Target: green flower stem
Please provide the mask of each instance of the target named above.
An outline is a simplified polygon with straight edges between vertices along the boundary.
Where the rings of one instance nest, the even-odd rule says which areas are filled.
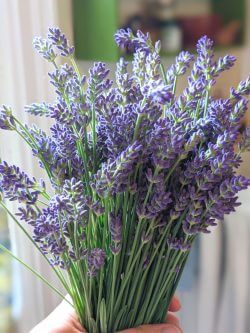
[[[123,265],[127,248],[127,246],[129,242],[129,238],[131,227],[131,221],[129,218],[131,210],[131,200],[129,200],[129,196],[130,194],[128,190],[125,192],[124,199],[123,209],[122,220],[122,226],[123,230],[122,235],[122,240],[121,244],[122,246],[121,250],[119,254],[119,260],[118,277],[120,277],[122,273]],[[116,288],[119,289],[119,283]],[[127,216],[128,220],[125,220]],[[133,197],[133,195],[130,196]]]
[[[126,285],[129,280],[127,280],[130,275],[132,275],[134,269],[138,259],[140,258],[141,252],[142,249],[145,244],[142,243],[140,239],[138,239],[138,236],[140,236],[143,230],[144,226],[142,222],[143,218],[138,224],[134,241],[133,242],[133,246],[130,255],[128,263],[126,263],[126,271],[127,271],[129,267],[130,274],[125,273],[126,280],[125,277],[122,282]],[[145,249],[144,250],[142,260],[144,261],[145,256],[146,256],[150,246],[150,244],[147,244]],[[131,290],[128,285],[125,293],[123,297],[123,303]],[[148,232],[152,229],[155,222],[154,218],[150,223],[149,227]],[[138,243],[140,245],[138,249],[135,248]],[[134,259],[133,263],[131,258],[134,258]],[[119,294],[117,296],[119,299]],[[135,254],[136,252],[136,256],[135,258]],[[137,273],[138,272],[134,273],[137,274]]]
[[[101,248],[104,249],[106,244],[108,232],[108,221],[109,207],[109,203],[110,205],[108,198],[104,198],[103,202],[105,209],[104,217],[103,221],[103,225],[102,238]],[[97,318],[96,322],[98,323],[100,319],[100,309],[103,295],[103,291],[104,279],[105,278],[104,273],[104,268],[102,267],[99,273],[98,286],[99,292],[98,292],[97,311]]]
[[[204,110],[203,117],[205,117],[207,113],[208,106],[209,96],[209,91],[210,90],[206,89],[205,100]]]
[[[139,129],[142,121],[145,116],[141,113],[139,113],[137,117],[136,123],[135,126],[133,138],[133,143],[138,137],[139,133]],[[146,102],[146,97],[144,97],[143,101],[142,99],[141,108]]]
[[[164,241],[167,237],[167,235],[171,226],[171,219],[169,223],[169,228],[166,228],[165,232],[162,235],[153,253],[151,254],[149,263],[148,263],[147,267],[144,272],[140,283],[141,289],[146,290],[147,290],[146,301],[143,301],[142,307],[144,303],[147,304],[147,300],[148,300],[150,299],[152,290],[155,286],[155,281],[158,276],[158,272],[161,271],[162,259],[162,257],[164,253],[165,248],[164,243]],[[162,246],[158,259],[156,268],[152,269],[152,267],[151,267],[153,263],[155,264],[156,263],[155,258],[158,253],[161,246]],[[139,302],[143,300],[142,299],[141,292],[137,292],[137,300],[135,304],[139,304]],[[149,273],[151,273],[152,271],[153,281],[152,279],[146,284],[149,284],[149,288],[145,287],[144,281],[149,281]],[[140,313],[142,312],[140,309]],[[137,306],[134,307],[137,308]]]
[[[138,250],[135,254],[132,250],[131,252],[128,265],[122,281],[118,296],[115,304],[114,311],[114,315],[115,317],[118,311],[119,311],[120,303],[122,299],[125,288],[133,271],[133,269],[140,255],[143,245],[140,241],[139,243],[141,244],[139,248],[139,252]],[[138,237],[138,232],[137,235],[136,237]],[[138,228],[137,230],[139,230]]]
[[[185,265],[190,253],[190,252],[191,251],[187,252],[183,258],[183,260],[181,268],[176,275],[175,281],[171,284],[173,285],[170,293],[169,294],[169,289],[167,293],[170,296],[166,297],[166,302],[161,302],[160,306],[161,310],[162,308],[166,309],[166,311],[162,316],[160,320],[160,322],[163,322],[166,316],[166,313],[169,307],[171,301],[175,293],[185,267]]]
[[[139,265],[135,268],[136,270],[134,279],[132,279],[130,286],[126,289],[129,291],[126,296],[130,296],[128,298],[123,297],[126,299],[125,305],[126,304],[131,308],[138,309],[139,304],[142,298],[143,291],[145,287],[145,279],[144,268],[143,269],[145,259],[147,258],[146,254],[144,254],[141,258]],[[132,326],[136,316],[137,312],[135,310],[130,316],[130,326]],[[150,244],[147,246],[150,247]]]
[[[160,285],[161,284],[161,286],[157,288],[156,286],[154,295],[156,295],[152,301],[151,299],[151,301],[146,312],[143,320],[146,324],[147,323],[151,322],[152,319],[151,319],[164,293],[167,289],[171,280],[173,273],[169,272],[166,276],[166,271],[165,273],[163,268],[160,275],[163,277],[161,281],[159,277],[159,281],[158,285]],[[179,260],[181,260],[183,256],[183,252],[177,252],[177,254],[172,256],[172,260],[171,260],[169,265],[166,265],[168,269],[169,267],[173,270],[175,270],[179,264]],[[167,279],[164,278],[168,276]],[[164,281],[162,284],[160,282],[161,282]]]
[[[71,302],[65,298],[65,296],[56,288],[41,275],[31,267],[24,262],[13,254],[12,252],[7,249],[4,245],[0,244],[0,249],[2,250],[8,254],[14,259],[18,261],[20,264],[26,268],[42,281],[51,289],[56,293],[64,300],[72,306],[73,306]]]
[[[156,283],[157,279],[159,281],[161,281],[162,277],[161,272],[163,271],[162,266],[163,265],[162,261],[165,249],[165,248],[163,245],[159,254],[158,259],[158,260],[153,261],[154,265],[154,269],[150,270],[148,268],[147,272],[148,274],[146,275],[145,273],[144,278],[144,280],[148,286],[146,289],[144,284],[144,290],[146,290],[146,294],[144,299],[143,300],[143,304],[149,304],[149,300],[153,297],[153,293],[155,293]],[[151,275],[151,279],[149,281],[149,273]],[[138,299],[137,303],[139,305],[138,303],[140,303]],[[133,319],[136,320],[135,316]],[[151,264],[150,267],[152,266]],[[140,313],[142,312],[141,310]],[[138,316],[140,315],[139,313]],[[146,278],[147,276],[147,280]]]
[[[84,304],[85,304],[79,296],[80,295],[81,295],[79,283],[75,282],[77,281],[77,279],[68,267],[66,267],[70,283],[70,289],[71,287],[70,295],[74,304],[74,307],[75,309],[80,322],[83,324],[86,324],[86,320],[88,320],[88,317],[86,317],[85,308]],[[66,259],[67,261],[66,257],[64,260]]]
[[[161,62],[160,67],[162,75],[163,78],[166,85],[168,85],[168,82],[165,69],[163,64]]]
[[[174,257],[177,255],[183,252],[176,252],[175,250],[171,250],[168,246],[167,254],[166,252],[166,258],[165,262],[169,264],[168,265],[166,263],[166,268],[170,267],[170,270],[172,266],[175,266],[175,264],[178,260]],[[161,290],[163,282],[165,281],[165,277],[168,273],[169,275],[172,274],[167,272],[163,269],[161,270],[160,271],[160,275],[158,276],[158,280],[156,285],[155,286],[155,290]],[[150,294],[152,300],[154,298],[154,294],[153,294],[151,296]],[[173,252],[174,253],[171,257],[170,254]],[[169,258],[171,258],[169,263],[168,262]],[[159,265],[158,268],[159,269],[160,269]],[[186,237],[185,242],[187,239]],[[159,259],[158,264],[160,261]],[[147,301],[146,304],[148,304]],[[157,269],[156,270],[157,272]],[[152,290],[151,291],[152,293]]]
[[[77,136],[77,140],[76,144],[79,155],[82,159],[84,166],[85,171],[84,174],[85,181],[87,192],[90,196],[91,194],[91,188],[89,184],[90,182],[89,174],[88,165],[86,154],[86,149],[84,152],[84,148],[83,146],[81,137],[80,137],[76,127],[74,124],[73,129],[73,130],[76,136]]]
[[[37,199],[37,203],[38,202],[43,205],[48,207],[49,206],[48,203],[45,202],[41,200]]]
[[[50,200],[51,198],[49,194],[48,194],[45,190],[41,192],[41,194],[45,199]]]
[[[119,263],[117,259],[118,256],[116,255],[114,255],[114,258],[112,268],[112,280],[111,289],[110,302],[109,315],[110,313],[109,319],[109,323],[112,324],[113,320],[114,302],[115,301],[114,298],[115,293],[116,281],[118,266]],[[108,331],[112,330],[111,329],[110,325],[108,328]]]
[[[98,296],[97,305],[97,309],[96,316],[97,314],[96,321],[98,324],[100,320],[100,308],[102,299],[103,289],[104,275],[104,271],[103,267],[102,267],[99,272],[98,287]]]
[[[207,113],[209,98],[209,93],[211,89],[211,88],[206,87],[205,102],[203,117],[205,117]],[[211,75],[209,73],[205,73],[206,80],[209,81],[207,80],[211,79]]]
[[[86,287],[85,275],[84,273],[80,259],[79,247],[78,240],[77,228],[77,224],[75,222],[73,232],[71,236],[71,239],[74,240],[74,245],[76,253],[77,260],[76,265],[78,274],[76,274],[76,282],[79,278],[80,277],[84,294],[84,296],[86,303],[85,302],[86,308],[86,316],[87,314],[88,318],[92,318],[91,301],[91,294],[90,294],[88,295]],[[77,213],[77,209],[75,205],[74,206],[75,213]],[[91,285],[89,289],[90,293],[91,293]]]
[[[167,253],[166,257],[167,257],[166,261],[170,258],[171,258],[169,263],[170,264],[166,265],[166,269],[161,271],[161,272],[158,283],[156,287],[156,291],[155,295],[158,297],[160,291],[164,290],[168,291],[170,287],[164,287],[169,279],[170,281],[173,274],[171,272],[176,270],[176,268],[180,266],[179,260],[183,261],[181,260],[190,252],[185,252],[173,250],[172,251],[169,247]],[[149,318],[146,316],[150,316],[151,312],[150,311],[152,310],[149,310],[145,317],[145,318]],[[188,237],[189,236],[186,236],[185,241],[187,241]],[[168,274],[168,278],[166,280],[165,278]],[[158,303],[158,301],[155,301],[154,304]],[[171,282],[170,285],[173,285],[173,282]],[[167,270],[170,268],[171,271]],[[170,303],[171,299],[169,299]],[[173,253],[173,255],[170,254]]]
[[[140,113],[137,117],[137,120],[135,126],[134,134],[133,139],[133,143],[138,137],[140,125],[143,119],[143,115],[141,114]]]
[[[177,86],[177,74],[174,79],[173,87],[172,91],[173,97],[175,95]]]

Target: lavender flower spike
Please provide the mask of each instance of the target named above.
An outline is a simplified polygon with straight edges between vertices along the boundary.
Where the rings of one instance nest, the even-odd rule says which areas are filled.
[[[66,57],[67,57],[71,56],[74,52],[74,47],[69,45],[69,43],[65,35],[66,34],[63,34],[59,28],[49,28],[48,38],[51,42],[58,50],[61,56]]]
[[[88,256],[88,275],[93,277],[94,276],[97,274],[98,270],[100,270],[104,264],[106,255],[105,251],[99,248],[96,248],[92,250]]]
[[[137,51],[139,49],[147,54],[153,51],[153,46],[150,37],[149,33],[145,34],[138,30],[135,36],[132,31],[132,30],[128,28],[128,29],[119,29],[115,35],[115,40],[117,44],[120,48],[123,48],[128,51],[131,52]]]
[[[40,37],[35,37],[33,40],[33,45],[36,50],[42,57],[50,62],[54,62],[57,56],[54,50],[53,44],[49,41]]]
[[[0,128],[6,130],[14,130],[15,128],[15,124],[14,119],[13,117],[11,108],[4,105],[0,108]]]

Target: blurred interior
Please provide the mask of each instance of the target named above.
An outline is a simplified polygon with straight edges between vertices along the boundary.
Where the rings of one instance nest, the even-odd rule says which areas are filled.
[[[89,67],[94,60],[108,60],[110,69],[114,69],[118,53],[113,41],[113,34],[117,28],[128,27],[135,31],[139,29],[149,32],[154,40],[161,40],[164,66],[170,65],[179,51],[183,49],[194,50],[197,39],[205,34],[215,41],[217,56],[227,53],[234,54],[238,60],[234,68],[219,79],[213,93],[216,97],[227,96],[230,88],[250,74],[250,0],[93,0],[89,1],[75,0],[0,0],[0,75],[1,79],[0,104],[11,104],[22,121],[33,121],[22,111],[25,104],[44,100],[51,101],[54,97],[46,76],[49,66],[32,50],[32,38],[36,35],[45,35],[49,26],[58,26],[75,42],[77,61],[81,71],[87,73]],[[183,305],[180,317],[184,333],[250,333],[250,286],[250,189],[241,194],[242,205],[236,213],[227,218],[211,235],[200,238],[194,248],[178,291]],[[26,333],[58,304],[59,299],[34,277],[0,251],[0,333]],[[20,232],[8,220],[3,211],[0,210],[0,242],[10,248],[23,259],[53,281],[50,270]],[[33,164],[31,155],[14,136],[0,133],[0,155],[16,162],[26,170],[37,177],[42,176],[41,171]],[[240,173],[250,177],[250,154],[245,152]],[[242,129],[250,124],[250,110],[242,123]],[[45,128],[49,125],[41,118],[38,125]],[[185,78],[178,85],[179,91],[185,86]],[[130,59],[130,55],[124,55]]]

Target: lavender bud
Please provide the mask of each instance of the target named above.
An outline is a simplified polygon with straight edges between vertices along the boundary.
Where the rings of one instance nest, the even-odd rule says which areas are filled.
[[[54,51],[53,44],[49,41],[40,37],[35,37],[33,40],[33,45],[36,50],[42,57],[50,62],[54,62],[57,56]]]
[[[51,44],[57,48],[61,56],[65,57],[69,57],[70,56],[74,53],[74,47],[69,45],[69,43],[65,35],[65,34],[62,33],[59,28],[49,28],[48,36],[48,40],[52,43]]]
[[[14,130],[15,128],[15,123],[14,118],[12,114],[12,110],[10,107],[3,105],[0,109],[0,128],[6,130]]]

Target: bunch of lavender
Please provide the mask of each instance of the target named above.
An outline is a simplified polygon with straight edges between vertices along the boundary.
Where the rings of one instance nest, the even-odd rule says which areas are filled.
[[[73,57],[74,49],[58,28],[51,28],[46,39],[35,38],[34,47],[54,68],[49,74],[50,80],[55,89],[56,99],[54,103],[35,103],[24,108],[32,115],[52,118],[54,123],[47,134],[34,125],[22,124],[15,116],[10,107],[3,106],[0,111],[0,129],[15,131],[29,146],[50,180],[53,191],[48,191],[44,181],[30,177],[17,167],[2,160],[0,167],[0,186],[2,205],[50,264],[72,301],[81,323],[91,333],[113,332],[145,323],[157,323],[162,322],[183,270],[193,242],[199,233],[208,233],[210,229],[238,206],[237,193],[248,187],[250,181],[235,173],[241,162],[241,152],[250,149],[250,132],[248,128],[239,141],[240,122],[247,108],[247,97],[250,93],[250,78],[230,90],[229,98],[217,100],[211,96],[211,90],[219,74],[232,67],[236,59],[230,55],[215,60],[212,40],[205,36],[198,41],[196,57],[187,52],[181,52],[172,66],[166,70],[160,60],[160,43],[152,44],[150,36],[139,31],[135,36],[130,30],[121,30],[114,36],[118,46],[134,52],[131,71],[127,71],[128,64],[123,58],[118,61],[114,83],[108,78],[109,72],[104,63],[94,63],[87,77],[80,74]],[[187,88],[180,94],[175,93],[179,77],[188,72]],[[12,214],[4,204],[4,199],[17,201],[17,211]],[[32,226],[33,236],[26,231],[25,222]],[[62,296],[63,295],[31,268],[30,269]],[[58,64],[59,55],[67,61],[63,66]]]

